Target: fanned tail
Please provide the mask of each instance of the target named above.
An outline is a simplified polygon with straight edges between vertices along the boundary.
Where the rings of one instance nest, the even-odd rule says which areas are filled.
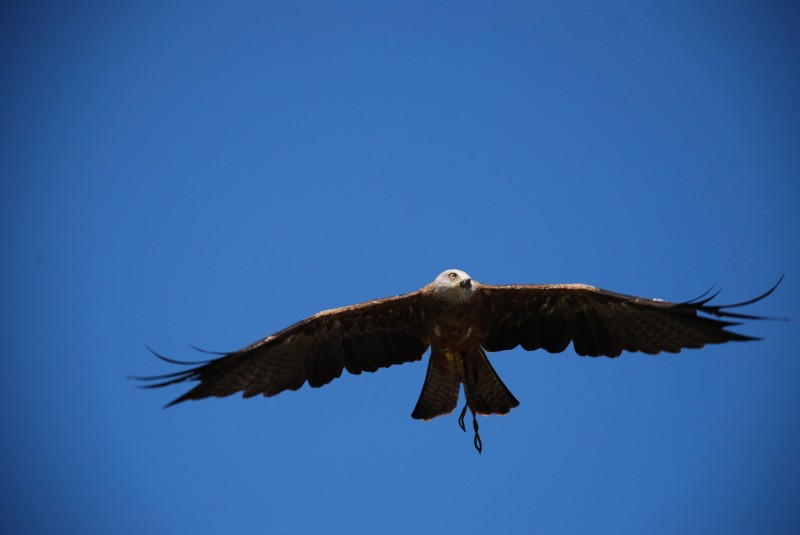
[[[454,362],[447,359],[436,351],[432,349],[425,381],[416,406],[411,416],[416,419],[430,420],[435,417],[453,412],[457,404],[461,381]]]
[[[486,415],[493,414],[506,414],[512,409],[519,405],[518,401],[503,383],[491,365],[483,349],[480,347],[468,353],[465,360],[465,374],[464,383],[467,405],[473,413]]]
[[[473,416],[474,446],[478,452],[482,453],[482,443],[478,430],[477,414],[487,415],[492,414],[505,414],[520,404],[500,379],[490,363],[483,349],[479,346],[458,356],[445,355],[434,349],[430,358],[425,382],[417,404],[412,414],[412,418],[428,420],[441,415],[449,413],[456,407],[460,386],[463,381],[466,403],[458,419],[459,426],[466,432],[464,418],[468,407]]]

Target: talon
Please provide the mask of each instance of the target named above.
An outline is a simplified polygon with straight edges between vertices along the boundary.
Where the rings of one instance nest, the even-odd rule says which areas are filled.
[[[462,430],[462,431],[466,432],[466,429],[464,421],[465,416],[467,409],[467,407],[466,403],[463,409],[464,410],[462,410],[458,419],[458,423]]]

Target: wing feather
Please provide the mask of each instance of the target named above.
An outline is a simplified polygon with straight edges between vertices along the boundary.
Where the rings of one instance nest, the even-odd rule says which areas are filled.
[[[260,394],[272,396],[286,390],[297,390],[306,382],[312,387],[320,387],[341,376],[344,369],[351,373],[373,372],[383,367],[419,360],[430,345],[421,324],[420,291],[403,295],[321,312],[292,326],[242,349],[178,372],[157,376],[136,378],[149,382],[144,387],[157,388],[189,381],[200,382],[190,390],[170,403],[171,405],[190,399],[227,396],[241,391],[244,398]]]
[[[581,284],[560,285],[516,285],[502,286],[480,285],[480,292],[483,308],[483,347],[490,352],[521,346],[527,350],[543,349],[552,353],[563,352],[571,342],[578,355],[616,357],[623,351],[657,354],[663,351],[675,353],[684,348],[698,348],[708,344],[756,339],[726,329],[739,324],[725,319],[767,319],[762,317],[729,312],[728,308],[751,304],[769,295],[777,286],[757,298],[731,305],[709,305],[709,298],[682,303],[675,303],[620,294]]]

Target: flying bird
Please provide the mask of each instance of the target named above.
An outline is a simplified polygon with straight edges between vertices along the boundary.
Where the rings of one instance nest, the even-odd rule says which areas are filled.
[[[241,391],[246,399],[261,394],[267,397],[303,386],[322,387],[346,371],[357,374],[421,359],[430,347],[427,374],[411,418],[428,420],[454,411],[462,384],[466,402],[457,421],[463,431],[467,408],[472,414],[475,449],[483,451],[476,415],[505,414],[520,404],[495,372],[485,353],[516,348],[560,353],[571,343],[578,355],[616,357],[624,351],[654,354],[734,341],[757,340],[725,329],[738,323],[733,320],[758,320],[766,317],[730,312],[731,308],[752,304],[771,294],[782,280],[758,298],[730,305],[709,305],[715,294],[680,303],[620,294],[581,284],[485,285],[474,280],[462,270],[448,268],[422,289],[401,295],[323,311],[243,348],[208,361],[187,363],[156,355],[165,361],[192,366],[170,374],[133,378],[149,382],[146,388],[157,388],[189,381],[200,382],[166,406],[189,400],[227,396]]]

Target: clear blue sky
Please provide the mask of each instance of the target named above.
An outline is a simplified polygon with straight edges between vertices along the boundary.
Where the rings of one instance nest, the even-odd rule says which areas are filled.
[[[138,391],[125,375],[174,372],[147,352],[145,344],[175,358],[197,358],[189,343],[212,350],[234,350],[322,309],[416,290],[446,268],[459,267],[483,283],[585,282],[617,291],[673,300],[690,299],[715,283],[723,287],[721,303],[745,299],[764,291],[785,271],[784,285],[752,312],[798,318],[800,297],[800,6],[795,2],[746,2],[372,2],[122,3],[6,2],[0,8],[0,245],[3,251],[1,392],[3,533],[230,533],[235,532],[462,533],[795,533],[800,523],[800,364],[798,323],[756,323],[738,329],[766,339],[656,357],[627,354],[616,360],[512,351],[492,355],[495,368],[522,404],[507,416],[481,419],[484,454],[478,455],[452,415],[424,423],[409,418],[424,379],[425,363],[408,364],[270,398],[207,400],[161,409],[184,390]]]

